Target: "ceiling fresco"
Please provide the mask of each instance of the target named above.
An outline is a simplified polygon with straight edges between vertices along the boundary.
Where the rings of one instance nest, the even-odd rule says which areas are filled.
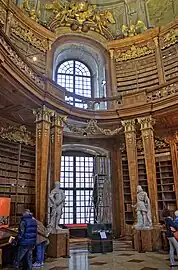
[[[54,2],[61,3],[64,7],[66,3],[74,3],[75,6],[77,2],[78,3],[83,3],[83,5],[94,6],[96,5],[96,9],[102,11],[107,10],[111,13],[113,17],[115,22],[110,24],[110,20],[108,20],[109,24],[108,28],[112,35],[117,38],[123,34],[122,29],[123,25],[128,27],[137,25],[138,21],[142,21],[146,28],[151,28],[160,25],[164,25],[175,19],[178,15],[178,0],[87,0],[69,0],[71,1],[63,0],[52,0],[54,1],[46,0],[16,0],[20,5],[27,4],[32,8],[38,3],[37,6],[41,9],[40,14],[41,17],[44,17],[44,6],[49,5]]]

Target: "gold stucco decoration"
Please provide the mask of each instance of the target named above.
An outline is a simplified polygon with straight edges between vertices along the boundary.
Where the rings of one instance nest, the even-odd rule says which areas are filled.
[[[135,36],[142,33],[147,30],[146,26],[145,26],[144,22],[143,22],[140,20],[139,19],[136,25],[129,25],[131,26],[123,25],[122,28],[122,32],[125,38],[126,37],[130,37]]]
[[[46,10],[53,12],[51,23],[49,24],[51,29],[54,30],[59,27],[64,26],[70,26],[73,31],[80,30],[84,32],[87,32],[92,29],[98,32],[107,38],[112,36],[108,29],[108,24],[115,24],[114,18],[112,14],[109,10],[98,10],[95,5],[89,4],[87,0],[74,0],[69,2],[63,3],[58,0],[54,0],[52,3],[46,4]]]
[[[45,52],[46,51],[50,48],[49,47],[47,39],[42,40],[36,37],[33,32],[29,29],[27,28],[14,18],[13,17],[11,24],[11,32],[17,36],[18,36],[25,41],[29,43],[41,51]]]
[[[174,43],[178,42],[178,28],[174,28],[176,29],[173,29],[169,32],[160,40],[162,50],[163,49],[167,47],[171,47],[169,46],[176,44]]]
[[[1,126],[0,133],[0,137],[7,140],[16,142],[23,143],[27,145],[31,145],[34,146],[35,144],[35,137],[29,130],[28,132],[27,128],[23,125],[19,127],[14,126],[10,126],[6,128],[2,127]]]
[[[151,54],[154,52],[154,49],[148,47],[147,45],[143,46],[138,46],[132,45],[128,50],[124,51],[120,50],[116,51],[115,56],[116,61],[118,62],[122,61],[126,61],[132,59],[138,58],[146,55]]]
[[[92,119],[88,122],[86,127],[80,128],[82,127],[76,127],[76,126],[69,123],[66,118],[63,118],[62,120],[65,126],[73,133],[86,136],[89,135],[95,135],[99,134],[107,136],[114,136],[120,133],[123,128],[123,127],[118,128],[114,130],[106,129],[104,129],[98,126],[98,124],[96,120]]]

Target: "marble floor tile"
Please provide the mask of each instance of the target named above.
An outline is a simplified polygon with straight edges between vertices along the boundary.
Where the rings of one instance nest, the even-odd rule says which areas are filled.
[[[89,253],[87,249],[87,244],[83,244],[75,246],[71,245],[70,254],[70,258],[64,258],[54,259],[48,258],[46,261],[44,266],[39,270],[166,270],[170,269],[169,264],[169,257],[167,253],[148,252],[144,253],[139,253],[133,250],[130,243],[126,242],[127,243],[116,241],[114,243],[114,252],[105,254],[97,253]],[[178,270],[178,266],[172,269]],[[124,251],[122,250],[124,245]]]

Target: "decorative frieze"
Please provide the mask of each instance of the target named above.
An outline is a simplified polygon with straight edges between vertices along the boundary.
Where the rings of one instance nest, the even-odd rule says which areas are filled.
[[[130,60],[131,59],[140,58],[140,57],[154,53],[154,49],[150,47],[149,47],[146,45],[142,46],[138,46],[132,45],[129,49],[125,50],[117,50],[115,53],[115,58],[117,62]]]
[[[13,17],[11,24],[11,32],[25,41],[35,47],[41,51],[45,52],[50,49],[49,48],[48,40],[46,39],[41,39],[36,36],[35,36],[34,32],[29,29],[30,28],[25,27],[25,25],[21,23]]]

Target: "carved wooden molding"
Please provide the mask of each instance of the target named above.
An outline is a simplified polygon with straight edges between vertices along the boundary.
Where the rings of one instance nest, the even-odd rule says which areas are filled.
[[[34,146],[35,144],[35,135],[31,133],[31,132],[27,130],[27,129],[24,125],[19,127],[14,126],[10,126],[6,128],[2,127],[1,126],[0,133],[0,137],[4,139],[6,139],[10,141],[21,143],[23,143],[27,145],[31,145]]]

